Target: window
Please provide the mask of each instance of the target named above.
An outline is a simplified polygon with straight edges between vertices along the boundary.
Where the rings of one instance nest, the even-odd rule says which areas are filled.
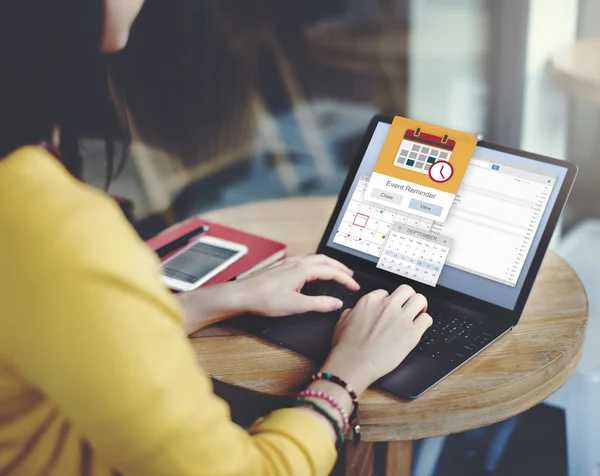
[[[434,222],[431,231],[452,237],[454,241],[446,262],[446,266],[451,266],[515,287],[556,180],[556,176],[547,175],[503,164],[499,159],[480,156],[472,159],[447,220],[443,224]]]

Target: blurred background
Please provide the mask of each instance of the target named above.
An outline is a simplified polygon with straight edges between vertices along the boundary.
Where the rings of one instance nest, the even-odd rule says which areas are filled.
[[[600,227],[594,219],[600,216],[598,147],[600,126],[600,1],[594,0],[341,0],[289,2],[261,0],[148,0],[126,51],[111,59],[112,92],[126,102],[126,117],[132,131],[124,169],[112,182],[109,193],[132,201],[134,226],[145,239],[175,222],[212,209],[253,201],[300,195],[337,195],[368,121],[376,113],[405,116],[475,133],[484,132],[486,140],[577,163],[580,173],[567,208],[558,245],[580,274],[586,273],[592,320],[600,287],[600,262],[593,262],[600,240]],[[568,462],[567,434],[573,430],[566,402],[548,402],[509,422],[445,439],[434,453],[427,453],[427,465],[415,464],[415,474],[460,475],[566,475]],[[117,139],[117,152],[123,149],[124,136],[94,129],[95,117],[81,146],[85,160],[84,175],[91,184],[106,186],[105,139]],[[101,84],[90,99],[98,106],[109,101],[110,93]],[[586,270],[577,270],[578,250],[587,251]],[[90,104],[90,111],[108,110]]]

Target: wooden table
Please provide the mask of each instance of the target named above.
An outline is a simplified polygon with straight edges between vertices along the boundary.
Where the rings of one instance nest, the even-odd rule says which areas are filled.
[[[410,475],[413,440],[451,434],[495,423],[521,413],[547,398],[562,386],[572,373],[581,355],[587,319],[587,298],[581,283],[571,268],[553,252],[549,251],[521,321],[514,331],[415,401],[404,401],[378,390],[368,390],[361,400],[361,424],[364,442],[357,448],[348,448],[347,475],[372,475],[375,442],[388,442],[386,476]],[[236,385],[268,393],[293,395],[305,385],[314,369],[311,361],[293,352],[233,329],[212,327],[194,336],[192,340],[201,365],[211,376]],[[290,256],[314,252],[334,206],[334,198],[313,197],[261,202],[220,210],[204,216],[208,219],[287,243]]]

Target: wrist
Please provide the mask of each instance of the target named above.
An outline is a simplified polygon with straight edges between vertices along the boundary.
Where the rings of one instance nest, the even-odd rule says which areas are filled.
[[[329,428],[332,438],[340,444],[343,442],[350,429],[350,415],[354,407],[352,400],[348,394],[343,388],[336,385],[331,382],[318,380],[311,383],[305,391],[300,393],[296,404],[299,409],[313,413]]]
[[[231,304],[238,314],[248,313],[259,314],[261,308],[259,292],[255,288],[251,279],[243,279],[242,280],[238,280],[228,283],[232,289]]]
[[[321,369],[321,372],[328,372],[340,378],[350,385],[359,398],[366,390],[373,381],[370,376],[369,367],[366,359],[356,358],[349,359],[334,350]]]
[[[212,285],[206,288],[202,288],[177,295],[178,300],[183,312],[186,331],[190,334],[210,325],[217,323],[226,319],[242,313],[246,311],[244,301],[245,297],[240,286],[236,286],[235,282]]]
[[[236,293],[237,297],[238,306],[242,309],[241,313],[248,313],[261,316],[276,317],[286,314],[280,310],[283,306],[283,297],[278,297],[273,288],[278,285],[274,282],[270,282],[257,277],[251,276],[234,282],[237,289]]]
[[[223,288],[224,296],[223,300],[225,304],[224,305],[225,318],[231,317],[251,311],[250,305],[252,297],[247,291],[242,282],[233,281],[222,284]]]
[[[349,415],[351,414],[354,406],[352,399],[347,391],[340,386],[332,382],[324,380],[314,380],[306,389],[324,393],[332,397],[347,413]],[[333,408],[335,407],[328,403]]]

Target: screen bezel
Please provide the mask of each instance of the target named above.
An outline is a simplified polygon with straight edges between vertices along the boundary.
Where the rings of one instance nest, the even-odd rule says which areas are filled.
[[[455,303],[459,303],[467,308],[509,320],[515,325],[522,313],[536,278],[549,245],[555,228],[563,211],[577,174],[577,167],[572,163],[483,141],[478,142],[478,146],[526,158],[560,167],[566,169],[566,174],[542,235],[514,308],[511,310],[442,286],[433,288],[406,278],[376,268],[373,263],[364,259],[336,249],[327,245],[338,217],[355,178],[378,123],[392,124],[393,117],[382,115],[377,115],[372,118],[358,149],[357,154],[350,168],[329,221],[318,248],[317,252],[327,255],[342,262],[351,268],[365,272],[374,278],[394,285],[409,284],[418,292]]]

